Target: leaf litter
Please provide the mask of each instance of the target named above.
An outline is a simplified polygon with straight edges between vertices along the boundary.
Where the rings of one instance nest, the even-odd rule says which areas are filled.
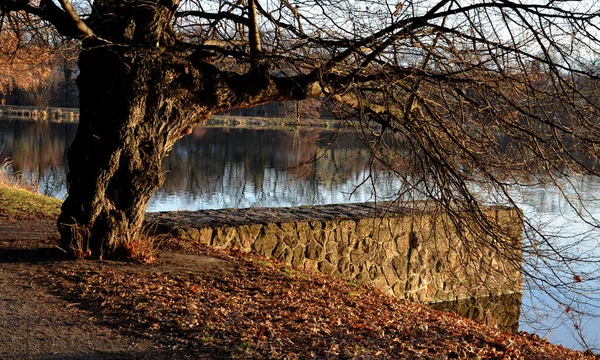
[[[296,269],[275,260],[241,252],[217,250],[183,240],[171,239],[162,244],[163,250],[220,259],[222,263],[217,271],[195,271],[170,263],[168,267],[161,266],[160,252],[156,265],[121,266],[108,264],[104,266],[55,267],[37,277],[54,292],[90,314],[90,320],[149,339],[159,348],[170,349],[175,359],[215,358],[264,359],[596,359],[600,357],[570,350],[550,343],[533,334],[504,332],[450,313],[432,310],[422,305],[390,297],[373,288]]]

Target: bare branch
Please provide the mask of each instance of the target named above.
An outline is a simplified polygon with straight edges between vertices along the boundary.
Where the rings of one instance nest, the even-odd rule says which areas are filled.
[[[259,56],[262,52],[262,49],[260,35],[260,31],[258,25],[258,21],[256,7],[256,0],[247,0],[248,2],[249,31],[248,35],[249,39],[250,51],[251,56],[255,58]]]
[[[79,16],[73,7],[69,0],[59,0],[59,1],[65,12],[68,16],[73,21],[74,25],[79,31],[81,34],[81,36],[87,38],[94,37],[94,33],[85,23]]]

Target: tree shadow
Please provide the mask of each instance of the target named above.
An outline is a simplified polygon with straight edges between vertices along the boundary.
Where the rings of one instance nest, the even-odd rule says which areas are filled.
[[[71,260],[66,253],[57,247],[42,247],[38,248],[0,248],[0,264],[5,263],[41,263]]]

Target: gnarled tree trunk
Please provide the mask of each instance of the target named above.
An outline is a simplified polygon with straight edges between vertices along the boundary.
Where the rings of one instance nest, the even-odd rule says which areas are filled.
[[[121,53],[111,48],[97,48],[83,51],[79,63],[81,73],[78,80],[81,104],[80,122],[76,137],[68,153],[69,176],[68,185],[69,192],[58,221],[62,247],[73,253],[86,254],[96,258],[115,258],[123,256],[126,245],[140,235],[145,211],[151,195],[162,183],[161,163],[176,140],[188,132],[191,125],[203,119],[199,111],[193,111],[190,104],[184,104],[185,98],[172,84],[180,71],[178,59],[163,51],[153,49],[139,50],[135,53]]]
[[[178,37],[172,30],[172,19],[180,1],[131,1],[103,0],[94,2],[94,9],[84,29],[86,35],[79,61],[80,75],[77,82],[80,90],[80,122],[76,137],[68,152],[68,194],[58,220],[62,248],[76,255],[85,255],[97,258],[118,258],[125,255],[127,245],[140,236],[145,212],[150,196],[162,183],[161,162],[177,139],[190,132],[193,127],[214,113],[235,107],[245,107],[271,101],[305,96],[300,80],[271,75],[269,68],[252,59],[250,68],[240,73],[219,69],[209,61],[205,61],[206,52],[201,48],[178,47]]]

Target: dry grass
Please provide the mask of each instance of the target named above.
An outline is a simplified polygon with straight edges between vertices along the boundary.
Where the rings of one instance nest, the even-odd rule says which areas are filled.
[[[0,186],[7,188],[24,190],[33,193],[37,193],[37,187],[30,183],[28,183],[22,175],[22,174],[14,172],[12,168],[12,163],[9,159],[5,159],[0,165]]]
[[[134,240],[128,242],[125,247],[127,260],[137,262],[143,264],[148,264],[153,263],[156,259],[156,254],[158,250],[158,245],[157,238],[149,236],[142,234],[137,236]]]
[[[89,235],[89,231],[85,228],[75,225],[70,226],[71,234],[71,238],[73,239],[71,243],[70,249],[73,255],[77,260],[90,259],[92,254],[88,243]]]

